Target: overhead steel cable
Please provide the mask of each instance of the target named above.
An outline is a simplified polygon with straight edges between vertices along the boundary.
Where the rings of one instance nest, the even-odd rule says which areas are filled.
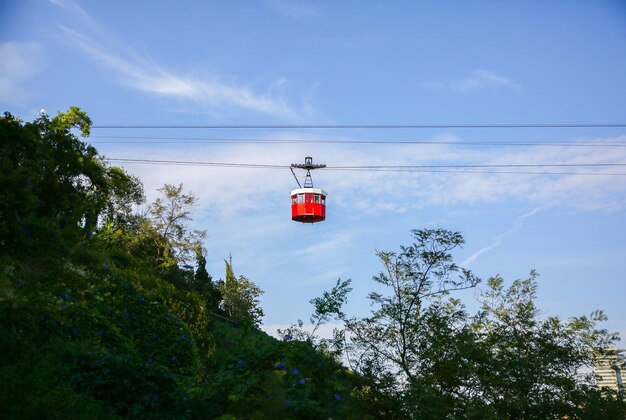
[[[487,128],[491,129],[500,128],[607,128],[622,128],[626,127],[626,123],[550,123],[546,124],[361,124],[297,125],[262,125],[256,124],[222,125],[218,124],[198,125],[135,124],[100,124],[92,125],[91,129],[474,129]]]
[[[626,173],[613,173],[591,172],[547,172],[543,171],[539,172],[535,171],[492,171],[464,169],[454,170],[455,169],[445,170],[423,169],[408,168],[406,169],[338,169],[328,168],[332,171],[343,171],[366,172],[397,172],[408,173],[435,173],[478,174],[498,174],[531,175],[572,175],[595,176],[626,176]]]
[[[339,171],[404,172],[438,172],[461,173],[497,173],[551,175],[607,175],[624,176],[624,173],[570,172],[540,172],[504,171],[499,172],[489,171],[471,172],[467,170],[474,169],[521,168],[555,168],[559,167],[570,168],[603,167],[625,167],[626,163],[586,163],[584,164],[487,164],[465,165],[365,165],[343,166],[327,166],[326,169]],[[260,169],[289,169],[290,165],[238,163],[194,161],[163,160],[132,158],[107,158],[112,162],[144,164],[186,166],[203,166]],[[454,169],[446,171],[442,169]]]
[[[100,140],[92,141],[93,144],[202,144],[210,143],[215,144],[245,143],[252,144],[332,144],[391,144],[398,145],[407,144],[471,146],[513,146],[586,147],[626,147],[626,143],[587,143],[565,142],[500,142],[478,141],[465,141],[407,140],[334,140],[312,139],[275,139],[253,138],[220,138],[174,137],[130,136],[90,136],[90,138],[105,139],[142,140],[142,141],[104,141]],[[144,140],[160,140],[158,141],[143,141]]]
[[[289,165],[259,164],[239,163],[215,162],[189,161],[165,160],[142,159],[124,158],[106,158],[107,160],[115,162],[141,163],[150,164],[182,165],[199,166],[229,167],[242,168],[276,169],[281,169],[290,168]]]
[[[327,169],[397,169],[420,168],[500,168],[551,167],[612,167],[617,166],[622,167],[626,166],[626,163],[584,163],[580,164],[497,164],[447,165],[373,165],[351,166],[328,166]]]

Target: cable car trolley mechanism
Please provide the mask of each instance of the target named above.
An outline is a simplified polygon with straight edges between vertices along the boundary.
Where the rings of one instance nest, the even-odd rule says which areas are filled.
[[[310,171],[312,170],[326,167],[326,164],[312,164],[312,157],[305,157],[305,164],[291,164],[290,168],[298,184],[299,188],[291,191],[291,200],[292,220],[304,223],[314,223],[324,221],[326,214],[326,199],[327,195],[326,191],[318,188],[314,188]],[[306,169],[306,177],[305,175],[304,185],[301,185],[292,168]]]

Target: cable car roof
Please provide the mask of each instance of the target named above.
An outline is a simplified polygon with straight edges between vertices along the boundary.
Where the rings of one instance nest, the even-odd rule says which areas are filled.
[[[328,195],[326,191],[322,190],[323,189],[315,188],[308,187],[306,188],[301,188],[295,189],[291,191],[291,195],[302,193],[309,193],[320,194],[326,196]]]

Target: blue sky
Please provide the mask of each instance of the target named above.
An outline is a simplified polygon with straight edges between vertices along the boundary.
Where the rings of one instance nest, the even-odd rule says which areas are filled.
[[[88,112],[95,124],[165,124],[169,125],[502,124],[626,123],[626,6],[620,1],[490,2],[370,2],[230,1],[147,2],[46,0],[4,1],[0,7],[0,108],[31,121],[43,107],[50,115],[76,105]],[[352,314],[367,313],[366,295],[375,286],[371,279],[380,269],[375,250],[395,250],[411,241],[410,229],[440,227],[463,232],[467,244],[455,257],[483,279],[499,273],[509,281],[527,276],[534,267],[540,274],[539,305],[546,315],[573,316],[605,308],[610,320],[604,325],[626,337],[626,221],[626,176],[604,175],[626,172],[624,167],[533,168],[527,171],[594,173],[590,175],[538,175],[534,174],[322,171],[313,172],[315,185],[329,191],[328,221],[311,226],[290,221],[289,192],[296,185],[289,170],[242,169],[124,164],[128,171],[142,177],[150,201],[164,183],[182,183],[199,197],[194,223],[207,231],[208,269],[215,278],[223,276],[223,260],[232,254],[236,273],[246,275],[264,289],[265,327],[269,329],[307,319],[312,307],[307,302],[340,278],[352,278],[354,290],[349,303]],[[237,130],[153,129],[93,129],[90,141],[107,157],[289,165],[309,156],[330,166],[363,165],[449,165],[626,163],[626,128],[395,129],[241,129]],[[383,141],[379,143],[265,143],[164,141],[163,137],[214,139],[289,139],[337,141]],[[528,145],[479,145],[473,143],[545,143]],[[464,294],[471,307],[474,292]],[[429,142],[399,145],[397,141]]]

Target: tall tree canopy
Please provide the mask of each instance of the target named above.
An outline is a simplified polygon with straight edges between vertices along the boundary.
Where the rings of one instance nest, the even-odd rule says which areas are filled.
[[[7,112],[0,120],[0,186],[3,196],[0,202],[0,246],[14,247],[28,240],[40,239],[79,230],[90,232],[105,219],[122,219],[130,213],[130,206],[143,200],[142,188],[138,179],[125,173],[122,169],[109,166],[94,147],[83,142],[71,130],[78,129],[83,137],[90,133],[91,119],[77,107],[72,107],[67,111],[52,118],[42,113],[33,123],[24,123]]]

